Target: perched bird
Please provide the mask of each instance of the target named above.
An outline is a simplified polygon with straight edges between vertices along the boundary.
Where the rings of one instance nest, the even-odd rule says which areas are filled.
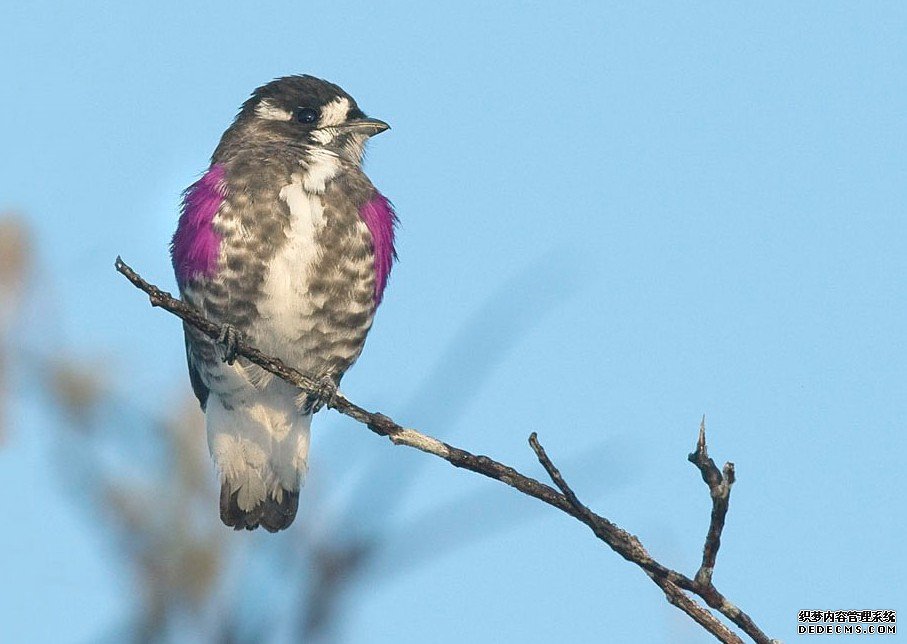
[[[389,201],[375,188],[361,169],[364,146],[369,138],[388,129],[386,122],[365,116],[352,97],[336,85],[309,75],[281,77],[255,90],[222,137],[203,176],[185,191],[178,226],[171,243],[171,258],[182,298],[211,319],[227,329],[217,344],[187,325],[184,329],[190,381],[206,417],[208,445],[221,475],[220,516],[225,524],[238,530],[262,527],[273,532],[289,527],[297,513],[300,483],[306,472],[312,414],[335,394],[342,376],[360,355],[395,259],[394,236],[396,217]],[[308,396],[242,358],[236,359],[235,346],[238,337],[317,380],[323,395]]]

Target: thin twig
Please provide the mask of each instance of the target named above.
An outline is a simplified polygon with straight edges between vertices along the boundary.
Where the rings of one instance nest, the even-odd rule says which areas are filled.
[[[696,449],[688,455],[688,460],[698,468],[704,481],[709,488],[712,504],[711,518],[703,550],[702,563],[694,578],[696,582],[704,588],[712,587],[712,577],[721,541],[721,536],[729,507],[729,499],[732,485],[735,481],[735,471],[734,464],[730,462],[726,463],[722,471],[718,469],[713,459],[708,456],[705,432],[705,417],[702,418]]]
[[[745,613],[721,595],[711,584],[706,588],[696,581],[653,560],[638,538],[581,504],[549,459],[533,434],[532,443],[540,460],[561,490],[557,490],[486,456],[473,454],[410,428],[405,428],[383,414],[366,411],[338,393],[329,403],[331,408],[365,425],[376,434],[387,437],[395,444],[408,446],[444,459],[453,465],[499,481],[542,501],[578,519],[590,527],[595,535],[625,559],[639,566],[665,593],[667,599],[722,642],[736,644],[742,641],[713,615],[683,591],[696,594],[742,629],[756,644],[772,644],[773,640],[766,636]],[[216,341],[222,334],[222,326],[202,316],[198,311],[146,281],[118,257],[114,267],[132,283],[148,295],[152,305],[167,310]],[[237,355],[309,393],[318,395],[318,384],[312,379],[278,359],[264,354],[241,338],[237,343]]]
[[[663,590],[668,601],[686,613],[707,630],[712,633],[721,641],[727,643],[742,644],[742,640],[722,623],[717,624],[721,627],[720,633],[716,632],[715,619],[710,613],[684,593],[677,584],[666,578],[647,571],[651,579]],[[599,523],[602,518],[597,516],[586,506],[580,502],[574,492],[567,483],[558,469],[549,458],[545,450],[538,440],[537,435],[534,431],[530,436],[529,442],[539,461],[552,480],[576,510],[582,514],[584,522],[601,538],[599,534],[600,529]]]

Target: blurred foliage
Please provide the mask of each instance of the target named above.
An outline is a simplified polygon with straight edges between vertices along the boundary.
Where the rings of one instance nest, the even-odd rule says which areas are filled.
[[[32,256],[31,241],[24,219],[14,213],[2,213],[0,217],[0,446],[6,434],[7,418],[8,381],[10,337],[14,323],[18,319],[21,309],[21,305],[30,271],[30,260]]]
[[[103,373],[99,365],[89,365],[64,358],[58,358],[51,363],[47,372],[46,384],[59,410],[67,416],[75,427],[84,427],[89,423],[91,413],[102,404],[106,394],[100,374]]]

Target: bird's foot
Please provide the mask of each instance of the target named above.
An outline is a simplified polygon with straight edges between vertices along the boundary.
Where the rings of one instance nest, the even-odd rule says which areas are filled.
[[[231,366],[236,360],[239,342],[242,337],[240,331],[233,326],[225,323],[222,327],[221,333],[217,341],[223,348],[223,361]]]
[[[334,377],[329,374],[325,374],[316,380],[316,390],[310,396],[310,405],[312,413],[315,413],[324,407],[332,408],[336,400],[338,392],[338,385]]]

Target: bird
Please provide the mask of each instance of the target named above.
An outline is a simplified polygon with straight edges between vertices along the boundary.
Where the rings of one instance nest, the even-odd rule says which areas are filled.
[[[389,128],[387,122],[366,116],[351,96],[336,84],[306,74],[278,78],[254,90],[223,134],[203,175],[183,192],[178,224],[169,249],[181,298],[224,330],[216,341],[184,323],[189,380],[205,416],[208,447],[220,476],[220,519],[235,530],[263,528],[273,533],[290,527],[298,511],[300,488],[307,470],[312,415],[334,399],[342,377],[360,355],[397,257],[395,246],[396,213],[390,201],[376,189],[362,169],[366,141]],[[301,371],[319,385],[316,394],[308,394],[235,354],[239,339]]]

